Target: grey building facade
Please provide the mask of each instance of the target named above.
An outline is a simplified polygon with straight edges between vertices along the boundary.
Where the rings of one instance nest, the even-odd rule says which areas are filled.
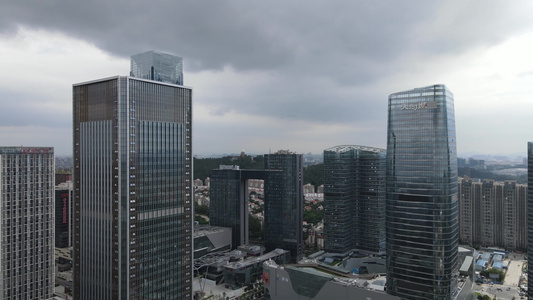
[[[528,299],[533,299],[533,142],[528,142],[527,145],[527,235],[528,239],[527,256],[528,260],[527,263],[528,267],[527,272],[527,291]]]
[[[453,299],[456,293],[458,269],[458,186],[453,94],[443,85],[434,85],[391,94],[388,101],[388,121],[386,174],[387,204],[386,217],[387,239],[387,293],[406,299]]]
[[[127,76],[117,76],[73,85],[74,217],[75,221],[73,254],[74,266],[74,299],[190,299],[192,295],[192,240],[193,224],[192,209],[192,89],[165,81],[166,76],[158,76],[158,81]],[[180,59],[165,61],[169,64],[160,70],[181,68]],[[149,60],[151,52],[140,55]],[[132,75],[140,75],[132,68]],[[140,57],[133,56],[132,63]]]
[[[0,246],[0,299],[48,299],[53,297],[54,281],[54,178],[54,149],[49,147],[0,147]]]
[[[459,213],[460,243],[478,247],[499,247],[511,251],[523,251],[527,249],[527,199],[526,195],[527,185],[518,184],[514,181],[497,182],[493,180],[477,180],[470,178],[459,178]]]
[[[386,150],[371,147],[346,145],[334,147],[324,150],[324,247],[327,252],[342,253],[355,249],[367,251],[372,253],[385,254],[385,165]]]
[[[299,261],[303,255],[303,155],[281,150],[273,154],[264,154],[264,161],[265,170],[278,170],[282,172],[271,172],[267,173],[268,177],[265,181],[264,191],[265,195],[264,227],[264,236],[266,251],[272,251],[278,248],[290,251],[291,255],[291,262]]]

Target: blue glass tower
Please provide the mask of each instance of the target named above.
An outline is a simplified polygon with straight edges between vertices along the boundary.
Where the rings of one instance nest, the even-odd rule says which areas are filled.
[[[456,293],[458,268],[458,186],[453,94],[443,85],[435,85],[391,94],[388,101],[388,122],[386,178],[387,277],[387,292],[405,299],[452,299]]]

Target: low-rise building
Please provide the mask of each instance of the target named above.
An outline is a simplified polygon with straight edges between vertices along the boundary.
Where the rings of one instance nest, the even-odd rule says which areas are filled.
[[[206,255],[210,253],[223,251],[227,250],[231,250],[232,246],[232,238],[231,228],[224,227],[220,227],[205,225],[195,225],[194,230],[193,239],[194,237],[194,258],[196,259]]]
[[[322,300],[339,299],[362,300],[374,299],[391,300],[399,300],[400,297],[388,295],[385,290],[386,277],[374,276],[364,279],[350,273],[343,276],[335,273],[318,264],[313,264],[279,265],[271,260],[263,263],[263,282],[265,289],[265,293],[273,300],[296,300],[305,299]]]
[[[242,287],[258,279],[260,279],[263,272],[263,263],[268,260],[271,260],[277,263],[282,264],[288,263],[290,259],[290,252],[282,249],[277,249],[260,256],[250,256],[243,260],[227,264],[223,267],[223,272],[225,287],[234,289]]]

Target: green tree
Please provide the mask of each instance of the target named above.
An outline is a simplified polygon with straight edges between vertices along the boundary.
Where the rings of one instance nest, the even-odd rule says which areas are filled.
[[[195,221],[199,223],[197,224],[206,225],[210,223],[201,216],[197,215],[195,215]]]
[[[249,215],[249,237],[252,239],[258,239],[263,237],[263,231],[260,220],[254,216],[253,215]]]
[[[316,224],[323,220],[324,216],[323,210],[313,209],[313,208],[310,210],[304,210],[303,215],[303,220],[309,223]]]
[[[304,184],[308,184],[309,183],[315,186],[315,188],[316,188],[324,183],[324,164],[317,164],[315,165],[311,165],[304,168],[303,173],[303,178]]]
[[[491,269],[481,271],[480,274],[485,277],[488,278],[490,277],[490,274],[498,274],[498,280],[499,282],[503,282],[505,278],[505,273],[502,271],[495,268],[491,268]]]
[[[209,206],[205,205],[199,205],[195,203],[195,214],[200,214],[204,215],[209,216]]]

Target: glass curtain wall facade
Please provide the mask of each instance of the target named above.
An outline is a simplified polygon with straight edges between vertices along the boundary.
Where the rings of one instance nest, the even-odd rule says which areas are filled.
[[[379,254],[385,254],[385,164],[386,150],[382,149],[360,146],[337,146],[324,150],[324,245],[327,252],[343,253],[354,249],[363,250]]]
[[[183,85],[183,59],[180,57],[151,50],[149,51],[137,54],[131,56],[131,76],[146,79],[163,82],[180,85]]]
[[[0,147],[0,278],[0,299],[34,300],[51,299],[54,294],[54,221],[54,149],[49,147]]]
[[[527,273],[527,287],[528,299],[533,299],[533,142],[528,142],[527,145],[527,241],[528,245],[527,250],[527,266],[528,264]]]
[[[192,90],[181,86],[131,77],[120,76],[73,85],[74,213],[74,299],[190,299],[192,295],[192,169],[192,109],[191,104]]]
[[[453,299],[456,293],[458,270],[458,184],[453,94],[443,85],[435,85],[391,94],[388,101],[388,124],[386,178],[387,277],[387,292],[405,299]]]
[[[265,227],[264,234],[266,251],[272,251],[278,247],[291,252],[291,261],[295,262],[301,260],[303,253],[303,155],[299,154],[291,153],[287,151],[278,151],[276,154],[264,154],[264,162],[265,170],[278,170],[282,172],[267,172],[264,188],[265,198]]]
[[[249,218],[246,181],[241,179],[241,173],[238,169],[224,169],[212,170],[209,175],[210,181],[210,207],[209,211],[210,225],[217,226],[232,228],[232,249],[241,245],[248,244],[248,222]]]

